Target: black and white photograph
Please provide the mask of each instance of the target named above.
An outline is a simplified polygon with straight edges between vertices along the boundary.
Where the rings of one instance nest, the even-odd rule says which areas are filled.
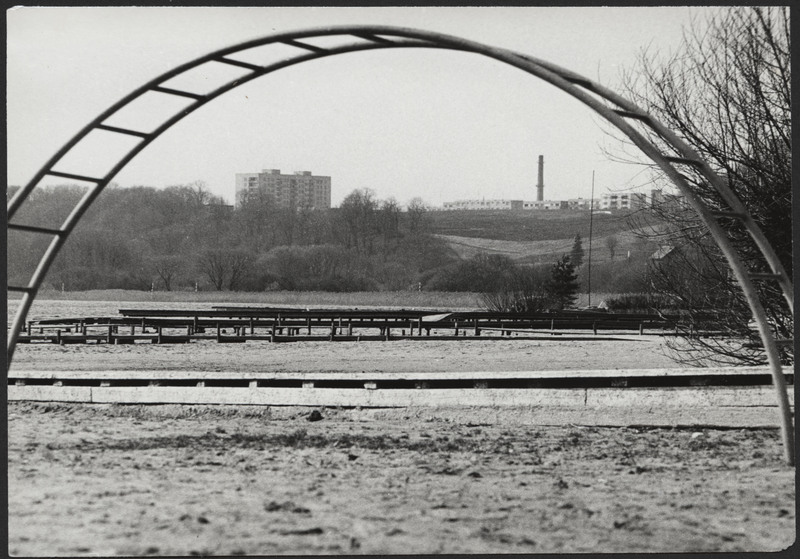
[[[787,558],[797,553],[793,249],[791,21],[789,5],[563,6],[178,6],[16,6],[6,9],[7,554],[16,557],[88,557],[494,555],[760,552]]]

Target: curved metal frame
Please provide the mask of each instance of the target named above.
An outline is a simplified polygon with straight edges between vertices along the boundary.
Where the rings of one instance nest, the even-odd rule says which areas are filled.
[[[742,203],[699,155],[672,132],[637,106],[613,92],[577,74],[533,57],[440,33],[390,26],[339,26],[277,34],[219,50],[177,67],[138,88],[105,111],[80,131],[49,160],[27,185],[19,190],[8,204],[8,228],[54,236],[27,286],[8,286],[9,290],[22,292],[23,296],[9,333],[7,354],[9,368],[17,339],[31,305],[50,266],[66,239],[93,201],[118,172],[153,140],[191,112],[224,93],[255,78],[295,64],[343,53],[388,48],[435,48],[477,53],[508,64],[546,81],[587,105],[622,132],[665,172],[704,222],[728,261],[753,313],[770,365],[780,413],[785,456],[790,465],[794,463],[794,443],[791,413],[777,345],[753,280],[777,281],[793,313],[793,289],[791,281],[769,243]],[[57,230],[12,223],[15,214],[36,186],[47,175],[94,183]],[[136,137],[141,139],[104,177],[92,177],[60,172],[53,167],[94,129]],[[149,133],[102,124],[109,118],[148,92],[192,98],[194,102]],[[162,83],[208,62],[218,62],[251,71],[206,94],[198,94],[164,87]],[[739,219],[762,253],[771,273],[749,273],[717,219]],[[306,53],[263,66],[241,61],[227,56],[271,44],[296,47]],[[678,169],[679,164],[691,166],[715,188],[729,208],[724,211],[713,211],[704,204]],[[361,40],[361,44],[346,44],[333,48],[323,48],[301,40],[334,36]],[[631,118],[644,125],[674,152],[667,155],[629,123]]]

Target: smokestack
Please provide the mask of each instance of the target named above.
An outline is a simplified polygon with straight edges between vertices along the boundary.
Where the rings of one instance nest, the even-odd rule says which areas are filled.
[[[544,188],[543,177],[543,157],[541,154],[538,159],[538,180],[536,188],[537,188],[537,201],[543,201],[543,192]]]

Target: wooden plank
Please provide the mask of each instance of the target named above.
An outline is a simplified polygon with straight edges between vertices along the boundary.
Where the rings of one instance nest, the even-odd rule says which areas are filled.
[[[770,375],[769,367],[759,366],[740,367],[688,368],[567,370],[549,371],[446,371],[416,372],[368,372],[363,371],[341,372],[286,372],[254,371],[250,372],[178,370],[103,370],[99,371],[31,370],[13,370],[8,373],[8,379],[118,379],[180,379],[191,378],[200,380],[217,379],[267,380],[280,379],[315,380],[415,380],[530,379],[591,378],[668,377],[743,375]]]

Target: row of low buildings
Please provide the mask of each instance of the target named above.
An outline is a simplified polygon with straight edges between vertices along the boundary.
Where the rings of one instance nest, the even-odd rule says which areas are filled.
[[[458,210],[587,210],[591,209],[600,210],[633,210],[642,209],[666,203],[676,203],[685,206],[685,200],[681,195],[665,194],[662,190],[658,189],[647,193],[621,193],[611,192],[603,194],[600,199],[586,199],[580,198],[564,200],[543,200],[531,201],[500,199],[481,199],[461,200],[443,203],[442,209],[447,211]]]
[[[299,171],[292,174],[283,174],[277,169],[265,169],[258,173],[236,173],[235,178],[235,207],[239,207],[247,197],[256,194],[268,196],[277,206],[286,208],[331,209],[331,177],[314,175],[309,171]],[[480,199],[460,200],[444,203],[441,209],[449,211],[458,210],[542,210],[546,211],[561,210],[636,210],[666,203],[676,203],[685,206],[685,201],[682,196],[664,193],[659,188],[646,193],[618,192],[607,192],[598,199],[575,198],[564,200],[545,200],[539,199],[532,201],[505,199]],[[541,198],[543,188],[538,188],[537,198]],[[542,183],[540,157],[540,184]]]

